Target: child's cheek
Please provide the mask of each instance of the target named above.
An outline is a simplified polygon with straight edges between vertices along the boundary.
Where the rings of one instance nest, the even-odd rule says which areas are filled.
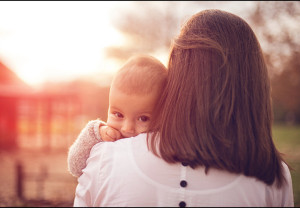
[[[106,122],[108,126],[109,126],[118,130],[119,132],[121,129],[122,124],[121,121],[116,120],[118,119],[113,118],[113,116],[108,116],[107,122]]]
[[[145,123],[141,123],[143,124],[139,125],[137,130],[137,134],[148,132],[149,126],[149,122]]]

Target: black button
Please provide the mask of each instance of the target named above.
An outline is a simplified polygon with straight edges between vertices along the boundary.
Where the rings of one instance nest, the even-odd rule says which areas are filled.
[[[186,187],[187,186],[187,182],[184,180],[183,179],[180,183],[181,188],[182,187]]]
[[[179,204],[179,207],[186,207],[186,203],[183,201],[182,200]]]
[[[186,162],[182,162],[183,167],[184,166],[188,166],[188,163]]]

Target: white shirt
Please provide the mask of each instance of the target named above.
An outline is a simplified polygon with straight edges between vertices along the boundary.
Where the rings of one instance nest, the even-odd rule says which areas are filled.
[[[115,142],[101,142],[97,144],[92,148],[89,159],[87,161],[87,167],[83,170],[83,174],[79,177],[75,195],[74,206],[83,206],[130,207],[134,206],[145,207],[149,206],[154,207],[178,207],[180,202],[184,202],[187,207],[206,206],[264,206],[276,206],[280,207],[287,206],[294,206],[294,202],[291,177],[288,167],[283,163],[284,172],[287,182],[281,189],[277,189],[275,185],[269,186],[253,177],[247,177],[241,174],[235,174],[211,168],[206,176],[203,167],[193,169],[188,166],[184,166],[180,163],[174,164],[169,164],[155,156],[147,149],[146,134],[144,133],[132,138],[122,139]],[[187,181],[187,187],[181,187],[180,181]]]

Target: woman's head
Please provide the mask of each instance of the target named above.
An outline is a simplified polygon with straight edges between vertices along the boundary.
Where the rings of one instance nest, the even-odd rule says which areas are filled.
[[[157,129],[161,136],[159,143],[160,153],[164,159],[170,162],[183,161],[187,162],[193,167],[202,165],[207,168],[213,167],[252,176],[256,176],[267,183],[273,183],[276,174],[280,172],[281,168],[277,160],[273,158],[275,154],[279,157],[272,140],[271,132],[272,112],[271,107],[269,78],[260,45],[253,31],[245,21],[236,15],[221,10],[205,10],[194,15],[184,24],[179,35],[174,39],[170,54],[168,69],[168,80],[165,93],[160,103],[164,106],[160,114]],[[271,169],[257,167],[267,163]],[[152,140],[152,145],[157,141]]]

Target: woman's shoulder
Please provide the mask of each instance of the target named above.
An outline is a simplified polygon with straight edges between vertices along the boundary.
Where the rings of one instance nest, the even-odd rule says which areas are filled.
[[[132,156],[134,151],[139,153],[147,151],[147,146],[145,142],[147,136],[143,134],[135,137],[121,139],[114,142],[100,142],[94,145],[91,151],[90,150],[90,155],[86,163],[92,163],[97,167],[101,166],[99,170],[103,170],[112,169],[113,165],[116,165],[119,169],[125,165],[133,164],[133,158]]]
[[[118,151],[120,155],[122,151],[123,150],[128,150],[136,147],[137,145],[139,148],[146,147],[147,149],[146,141],[147,137],[147,133],[142,133],[134,137],[120,139],[114,142],[100,142],[94,145],[91,151],[91,156],[92,154],[93,153],[102,154],[107,151],[113,153],[111,152]]]
[[[147,137],[147,133],[141,133],[134,137],[125,138],[117,140],[117,141],[111,143],[115,143],[115,145],[120,145],[134,143],[139,143],[144,142]]]
[[[285,176],[286,177],[290,177],[291,176],[290,173],[290,169],[288,165],[284,162],[282,161],[283,172]]]

